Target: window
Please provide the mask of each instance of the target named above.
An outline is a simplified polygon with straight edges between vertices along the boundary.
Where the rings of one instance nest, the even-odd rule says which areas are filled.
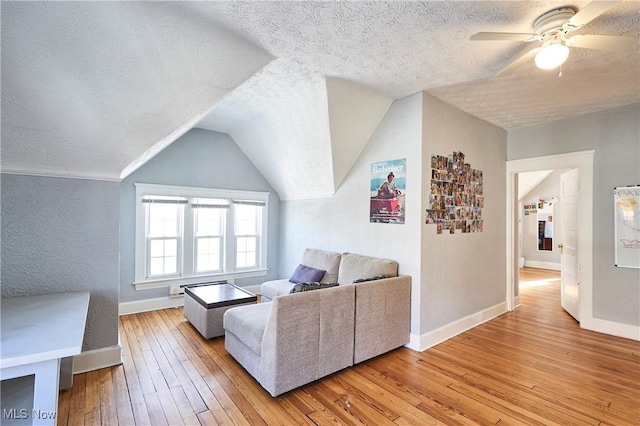
[[[136,234],[135,285],[137,289],[160,287],[176,284],[186,284],[204,282],[210,279],[229,279],[262,275],[266,275],[266,242],[268,193],[209,189],[145,184],[136,184]]]
[[[174,197],[145,197],[143,201],[145,208],[147,241],[146,248],[146,267],[148,277],[161,276],[171,276],[178,274],[179,256],[178,248],[181,242],[182,204],[187,201]]]
[[[251,268],[257,266],[258,254],[258,249],[261,212],[262,206],[256,203],[248,201],[234,201],[235,211],[235,228],[236,250],[236,268]]]
[[[229,201],[222,199],[198,198],[190,205],[193,209],[194,227],[194,246],[195,274],[224,272],[224,251],[225,247],[224,242],[226,210],[229,208]]]

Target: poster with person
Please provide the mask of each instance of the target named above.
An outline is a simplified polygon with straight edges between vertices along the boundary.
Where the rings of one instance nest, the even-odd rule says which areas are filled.
[[[619,267],[636,268],[640,268],[640,186],[614,187],[615,229],[615,265]]]
[[[405,224],[406,159],[399,159],[373,163],[371,167],[370,194],[370,222],[375,223]]]

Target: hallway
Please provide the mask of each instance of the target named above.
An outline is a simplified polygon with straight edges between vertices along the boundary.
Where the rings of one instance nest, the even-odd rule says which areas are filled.
[[[547,285],[551,285],[555,283],[560,283],[560,271],[527,267],[519,269],[519,286],[520,290],[535,287]]]
[[[565,311],[561,306],[560,288],[561,284],[560,271],[542,269],[526,267],[520,269],[519,278],[520,278],[519,289],[520,304],[516,310],[521,310],[526,314],[541,320],[544,324],[558,327],[571,329],[575,328],[579,330],[579,323]]]

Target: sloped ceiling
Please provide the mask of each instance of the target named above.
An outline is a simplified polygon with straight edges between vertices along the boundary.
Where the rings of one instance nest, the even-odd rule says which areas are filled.
[[[239,146],[252,161],[283,199],[299,198],[305,196],[326,196],[334,193],[327,99],[324,79],[319,75],[305,73],[296,62],[284,59],[277,59],[266,66],[220,103],[199,123],[198,127],[226,132],[230,134]]]
[[[391,102],[424,90],[467,112],[508,130],[633,103],[640,101],[640,46],[629,52],[608,52],[573,48],[560,79],[555,72],[542,72],[529,64],[509,77],[496,79],[492,76],[533,46],[518,42],[471,42],[468,37],[478,31],[531,32],[534,19],[551,8],[569,5],[563,1],[523,1],[331,2],[37,2],[2,2],[2,169],[10,171],[112,178],[124,177],[192,126],[228,132],[284,199],[329,195],[337,189]],[[630,0],[621,2],[577,32],[638,37],[640,30],[640,2]],[[589,1],[571,1],[570,5],[580,10]]]
[[[366,145],[389,108],[393,99],[382,95],[368,88],[344,80],[333,78],[327,78],[327,97],[329,105],[329,116],[335,189],[339,187],[357,158]]]
[[[319,74],[309,72],[296,62],[278,58],[258,72],[231,94],[217,104],[196,126],[201,128],[228,133],[278,192],[281,199],[292,199],[329,196],[337,189],[380,122],[393,100],[364,87],[342,80],[323,77]]]
[[[552,174],[554,170],[542,170],[540,171],[526,172],[522,172],[518,174],[518,200],[522,200],[524,196],[525,196],[539,184]]]
[[[2,8],[2,169],[6,171],[117,179],[125,167],[144,155],[147,150],[158,150],[157,144],[167,144],[167,138],[207,110],[273,58],[265,50],[210,21],[207,17],[173,3],[153,2],[3,2]]]

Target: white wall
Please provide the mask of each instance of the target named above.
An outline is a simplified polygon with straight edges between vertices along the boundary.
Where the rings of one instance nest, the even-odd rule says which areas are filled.
[[[327,198],[281,202],[280,272],[283,277],[290,275],[299,262],[303,250],[308,247],[341,252],[351,252],[397,260],[400,265],[400,273],[412,276],[412,317],[411,321],[412,347],[425,348],[430,339],[423,337],[442,327],[471,318],[471,323],[496,306],[504,310],[506,297],[505,258],[506,219],[505,214],[506,132],[450,106],[429,95],[421,93],[395,102],[392,106],[335,195]],[[435,225],[424,225],[431,178],[430,153],[445,154],[463,150],[472,167],[483,171],[485,188],[484,233],[437,235]],[[369,187],[372,162],[407,158],[406,223],[402,225],[369,223]],[[438,336],[447,338],[463,330],[453,327]]]
[[[382,122],[346,177],[334,196],[320,199],[281,201],[280,274],[287,278],[299,263],[303,250],[307,247],[339,252],[349,252],[398,260],[401,274],[411,275],[413,280],[411,334],[420,332],[419,299],[419,288],[421,272],[420,257],[420,226],[423,216],[421,209],[421,109],[422,101],[420,93],[393,103]],[[407,177],[406,198],[406,224],[385,224],[369,222],[371,163],[406,158]]]
[[[640,325],[640,269],[616,268],[614,262],[614,216],[613,187],[640,183],[640,103],[624,107],[516,130],[509,132],[508,159],[513,160],[589,150],[595,150],[594,162],[593,251],[593,316],[598,319],[635,326]]]

